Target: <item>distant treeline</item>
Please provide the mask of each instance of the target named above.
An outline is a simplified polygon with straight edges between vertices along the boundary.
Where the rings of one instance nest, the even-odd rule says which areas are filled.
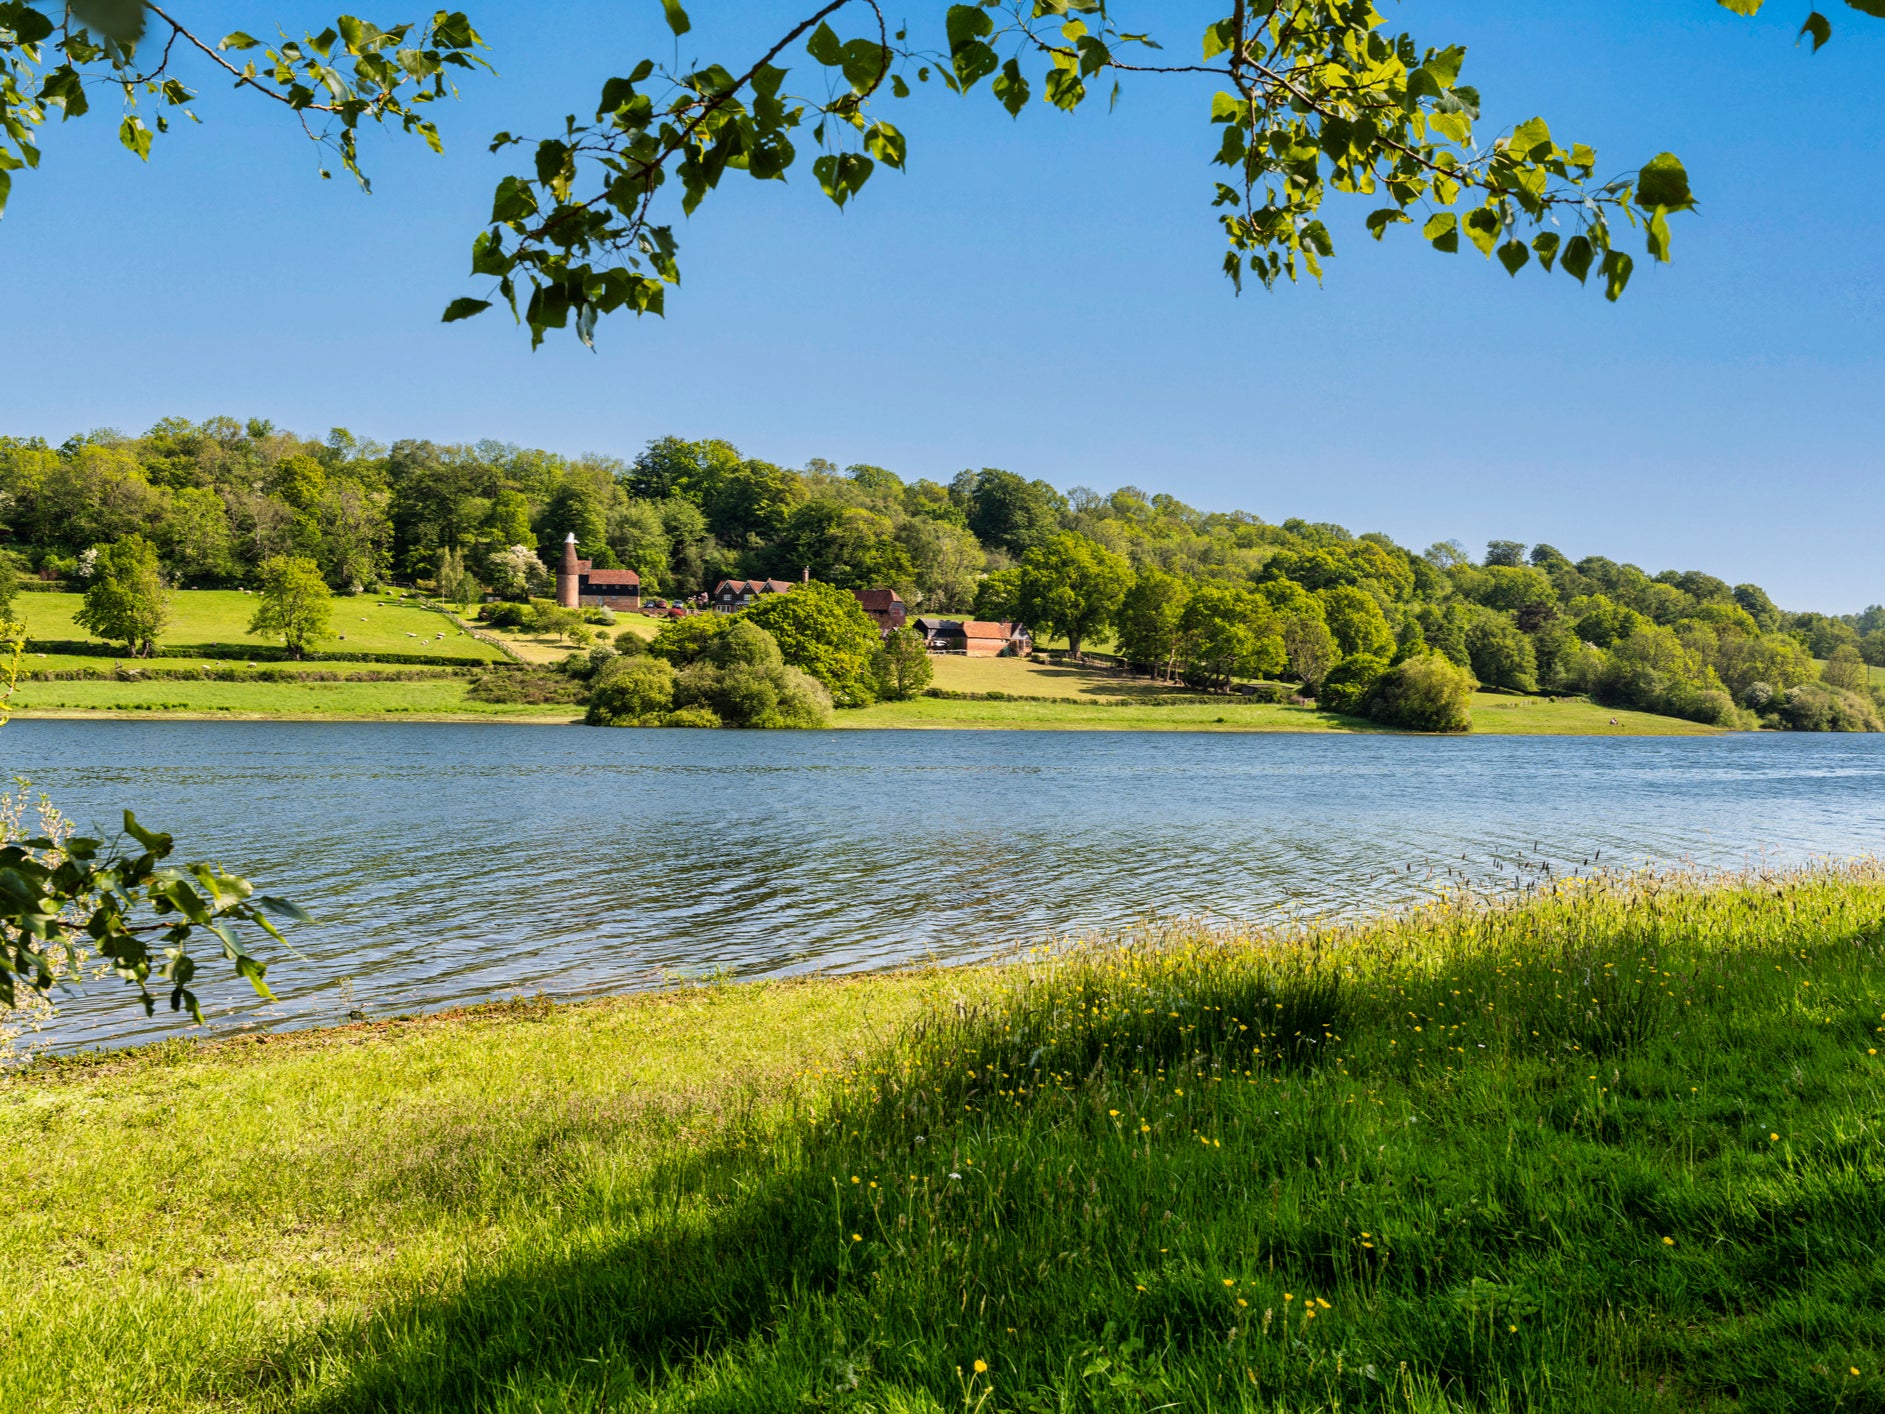
[[[1196,510],[1163,493],[1059,489],[1000,470],[965,471],[947,483],[815,460],[797,471],[743,455],[727,442],[658,438],[632,459],[563,455],[506,444],[368,443],[340,429],[315,442],[255,421],[166,419],[139,437],[96,431],[54,448],[37,439],[0,437],[0,529],[18,568],[82,586],[96,550],[133,534],[153,542],[172,581],[187,588],[247,584],[272,555],[307,557],[337,590],[385,581],[430,583],[443,567],[509,599],[546,592],[551,552],[572,532],[585,559],[640,571],[646,594],[684,598],[727,578],[816,578],[840,587],[893,586],[915,611],[1025,618],[1038,634],[1109,635],[1120,653],[1146,670],[1204,685],[1284,673],[1328,694],[1363,700],[1378,671],[1418,654],[1443,654],[1492,687],[1574,694],[1728,725],[1760,719],[1801,728],[1876,727],[1880,707],[1864,665],[1885,665],[1885,607],[1845,616],[1782,611],[1759,585],[1730,583],[1698,570],[1651,573],[1595,555],[1575,561],[1551,546],[1494,541],[1476,558],[1452,541],[1415,553],[1378,532],[1358,536],[1337,525]]]

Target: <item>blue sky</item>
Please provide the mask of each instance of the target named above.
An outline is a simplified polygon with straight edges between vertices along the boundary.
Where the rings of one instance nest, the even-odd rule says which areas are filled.
[[[1117,111],[1065,116],[1038,105],[1014,123],[989,100],[925,92],[890,114],[911,139],[909,175],[878,174],[854,209],[838,214],[804,174],[787,186],[731,185],[680,226],[684,281],[664,321],[605,322],[595,355],[564,339],[533,353],[505,316],[441,327],[438,311],[467,292],[466,254],[502,168],[483,148],[492,130],[548,131],[642,53],[673,54],[656,0],[471,7],[501,75],[469,82],[462,103],[438,108],[448,154],[370,136],[374,195],[315,177],[315,153],[274,106],[239,99],[201,73],[203,125],[160,140],[148,166],[118,149],[109,112],[47,132],[43,170],[17,174],[0,244],[9,279],[0,327],[13,358],[0,388],[0,431],[61,438],[101,424],[136,432],[165,414],[262,416],[311,435],[342,423],[361,436],[499,440],[628,456],[654,435],[721,436],[780,463],[873,461],[915,478],[995,465],[1058,484],[1167,490],[1196,505],[1385,530],[1407,545],[1506,538],[1762,583],[1786,606],[1848,612],[1885,598],[1877,536],[1885,508],[1879,384],[1885,353],[1885,278],[1879,272],[1881,124],[1866,101],[1885,53],[1885,25],[1839,7],[1835,42],[1815,58],[1791,43],[1805,0],[1770,0],[1765,18],[1740,20],[1706,0],[1467,3],[1408,0],[1390,18],[1425,43],[1463,42],[1488,111],[1482,134],[1539,113],[1618,173],[1667,148],[1685,158],[1703,209],[1676,222],[1675,265],[1639,271],[1622,305],[1532,269],[1514,281],[1473,253],[1441,257],[1407,234],[1376,246],[1342,208],[1326,283],[1232,297],[1211,212],[1209,84],[1130,82]],[[798,15],[790,5],[696,1],[682,58],[743,57]],[[1119,0],[1117,14],[1189,55],[1213,5]],[[319,23],[319,6],[190,5],[205,31]]]

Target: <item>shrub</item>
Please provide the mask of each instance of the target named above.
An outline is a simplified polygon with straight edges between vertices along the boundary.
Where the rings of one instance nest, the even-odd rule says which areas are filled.
[[[659,724],[666,727],[689,728],[717,728],[724,725],[720,717],[710,709],[697,706],[676,709],[663,715]]]
[[[1414,731],[1456,733],[1471,731],[1470,700],[1477,683],[1470,673],[1439,654],[1414,657],[1386,671],[1376,680],[1366,706],[1367,715],[1380,724]]]
[[[639,724],[649,718],[669,713],[674,704],[676,676],[671,665],[663,659],[644,656],[631,658],[615,657],[597,674],[590,692],[586,722],[591,725],[620,726]]]
[[[1877,732],[1885,729],[1876,704],[1867,698],[1823,683],[1805,683],[1790,689],[1779,704],[1779,717],[1791,730],[1801,731]]]
[[[1870,684],[1869,670],[1857,647],[1845,643],[1837,648],[1822,669],[1823,679],[1830,687],[1857,695],[1866,695]]]
[[[1270,681],[1257,681],[1237,684],[1234,689],[1236,693],[1255,702],[1269,704],[1279,704],[1291,701],[1296,695],[1296,688],[1289,684]]]
[[[873,659],[872,667],[879,695],[889,700],[906,700],[922,693],[932,682],[933,669],[922,635],[915,629],[906,627],[893,630],[886,638]]]
[[[613,641],[616,652],[622,656],[640,656],[649,654],[648,641],[633,630],[625,629],[616,635]]]
[[[496,628],[514,630],[534,626],[531,606],[507,601],[483,605],[478,615],[478,620]]]
[[[826,726],[831,708],[831,697],[816,679],[785,664],[778,645],[764,629],[742,618],[720,633],[702,656],[682,669],[674,681],[674,705],[681,708],[695,707],[709,709],[727,726],[762,728],[810,728]]]
[[[1372,654],[1357,653],[1341,661],[1323,680],[1316,693],[1318,704],[1323,710],[1348,715],[1361,715],[1369,693],[1388,668],[1386,659]]]
[[[586,695],[585,684],[556,668],[506,666],[491,669],[475,677],[467,691],[467,697],[475,701],[497,704],[516,704],[581,703]]]
[[[732,617],[717,613],[701,613],[678,619],[671,619],[662,624],[649,647],[651,653],[679,667],[695,661],[732,625]]]

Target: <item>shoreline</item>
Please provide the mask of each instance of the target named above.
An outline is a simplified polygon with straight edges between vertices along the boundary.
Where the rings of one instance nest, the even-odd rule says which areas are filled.
[[[1392,736],[1439,740],[1467,740],[1479,737],[1714,737],[1798,734],[1765,732],[1737,732],[1649,714],[1619,712],[1619,725],[1506,729],[1505,721],[1475,722],[1473,732],[1453,734],[1423,733],[1385,727],[1364,720],[1318,714],[1302,709],[1302,722],[1269,720],[1258,722],[1179,720],[1164,722],[1106,720],[1106,713],[1173,713],[1169,708],[1132,709],[1083,706],[1035,722],[1003,714],[960,711],[954,720],[896,711],[914,704],[879,704],[878,708],[834,712],[829,730],[851,733],[893,731],[940,732],[958,731],[1183,733],[1245,735]],[[581,716],[550,713],[421,712],[417,711],[317,712],[114,708],[18,708],[12,710],[12,721],[323,722],[327,723],[508,724],[548,727],[585,725]],[[858,720],[864,714],[887,708],[897,720]],[[1231,704],[1228,711],[1250,713],[1266,709]],[[956,708],[982,708],[982,703],[953,703]],[[619,728],[610,730],[665,730],[660,728]]]

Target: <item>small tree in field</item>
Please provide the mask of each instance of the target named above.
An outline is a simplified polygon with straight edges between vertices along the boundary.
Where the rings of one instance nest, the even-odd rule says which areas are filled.
[[[905,627],[890,632],[872,660],[880,697],[889,700],[906,700],[920,694],[932,682],[933,670],[923,637],[916,629]]]
[[[155,547],[140,535],[130,534],[97,554],[96,568],[74,621],[81,627],[108,640],[124,642],[128,653],[146,657],[169,620],[169,597],[162,578]]]
[[[466,567],[464,555],[458,550],[448,548],[440,552],[435,577],[438,597],[444,602],[456,604],[463,610],[479,597],[481,590],[479,583]]]
[[[261,566],[260,602],[250,624],[249,632],[282,638],[292,658],[301,659],[313,642],[327,634],[333,598],[314,561],[300,556],[274,556]]]

